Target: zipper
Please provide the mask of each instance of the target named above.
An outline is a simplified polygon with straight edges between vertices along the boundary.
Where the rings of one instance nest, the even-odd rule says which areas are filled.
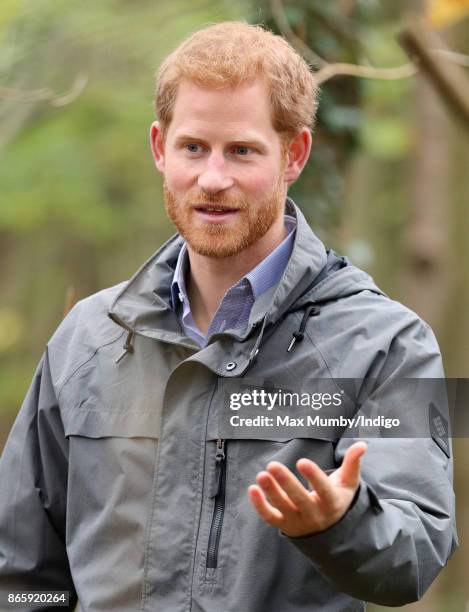
[[[226,460],[225,447],[226,441],[223,439],[218,439],[216,444],[215,465],[215,486],[212,495],[215,501],[208,543],[206,566],[208,568],[216,568],[218,560],[218,551],[224,514],[225,506],[226,474]]]

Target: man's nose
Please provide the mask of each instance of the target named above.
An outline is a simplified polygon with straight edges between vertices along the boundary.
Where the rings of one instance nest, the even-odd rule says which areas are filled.
[[[209,159],[205,168],[198,178],[198,187],[207,193],[214,194],[229,188],[234,184],[233,178],[226,172],[224,161],[213,159]]]

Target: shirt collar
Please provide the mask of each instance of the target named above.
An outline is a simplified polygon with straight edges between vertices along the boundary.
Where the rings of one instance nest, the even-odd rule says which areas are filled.
[[[187,297],[187,292],[185,284],[185,277],[189,266],[189,262],[186,243],[184,242],[180,250],[175,268],[171,286],[172,307],[175,309],[179,303],[183,302]]]
[[[278,283],[283,273],[293,248],[296,225],[296,221],[294,217],[289,215],[284,215],[284,221],[285,227],[288,233],[282,242],[266,257],[254,268],[233,286],[248,282],[253,294],[254,299],[274,285]],[[171,285],[172,306],[174,310],[180,302],[187,301],[187,292],[185,280],[189,267],[189,260],[186,243],[183,243],[179,253]]]
[[[296,222],[294,218],[286,214],[284,218],[285,227],[288,233],[284,240],[266,257],[244,277],[249,281],[255,299],[264,292],[274,285],[278,283],[284,271],[292,251],[294,238],[294,231],[296,227]]]

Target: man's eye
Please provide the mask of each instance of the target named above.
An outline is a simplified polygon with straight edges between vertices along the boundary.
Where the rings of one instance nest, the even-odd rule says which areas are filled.
[[[238,146],[234,148],[234,150],[237,155],[243,156],[247,156],[251,150],[251,148],[246,146]]]
[[[186,145],[186,147],[187,151],[191,153],[198,153],[200,149],[200,145],[195,143],[190,143]]]

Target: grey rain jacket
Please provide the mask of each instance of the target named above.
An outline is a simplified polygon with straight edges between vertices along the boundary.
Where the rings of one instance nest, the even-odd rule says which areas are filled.
[[[393,377],[443,377],[439,348],[429,327],[407,308],[383,295],[367,274],[325,249],[290,198],[286,209],[299,221],[293,251],[280,283],[255,301],[247,330],[219,333],[201,350],[183,334],[170,304],[170,285],[182,238],[175,234],[129,281],[99,292],[79,302],[65,318],[49,342],[6,445],[0,464],[0,589],[68,589],[74,602],[78,596],[82,611],[223,612],[294,612],[363,610],[367,601],[396,606],[420,598],[451,555],[456,543],[451,461],[432,438],[402,439],[371,438],[362,463],[362,477],[358,497],[342,519],[323,533],[292,539],[260,520],[245,491],[270,460],[278,460],[294,470],[297,459],[308,456],[326,470],[337,468],[354,437],[283,438],[217,440],[217,408],[223,400],[221,380],[251,376],[273,386],[281,376],[294,388],[305,378],[375,377],[380,385]],[[304,338],[286,352],[311,302],[319,304],[319,313],[307,318]]]

